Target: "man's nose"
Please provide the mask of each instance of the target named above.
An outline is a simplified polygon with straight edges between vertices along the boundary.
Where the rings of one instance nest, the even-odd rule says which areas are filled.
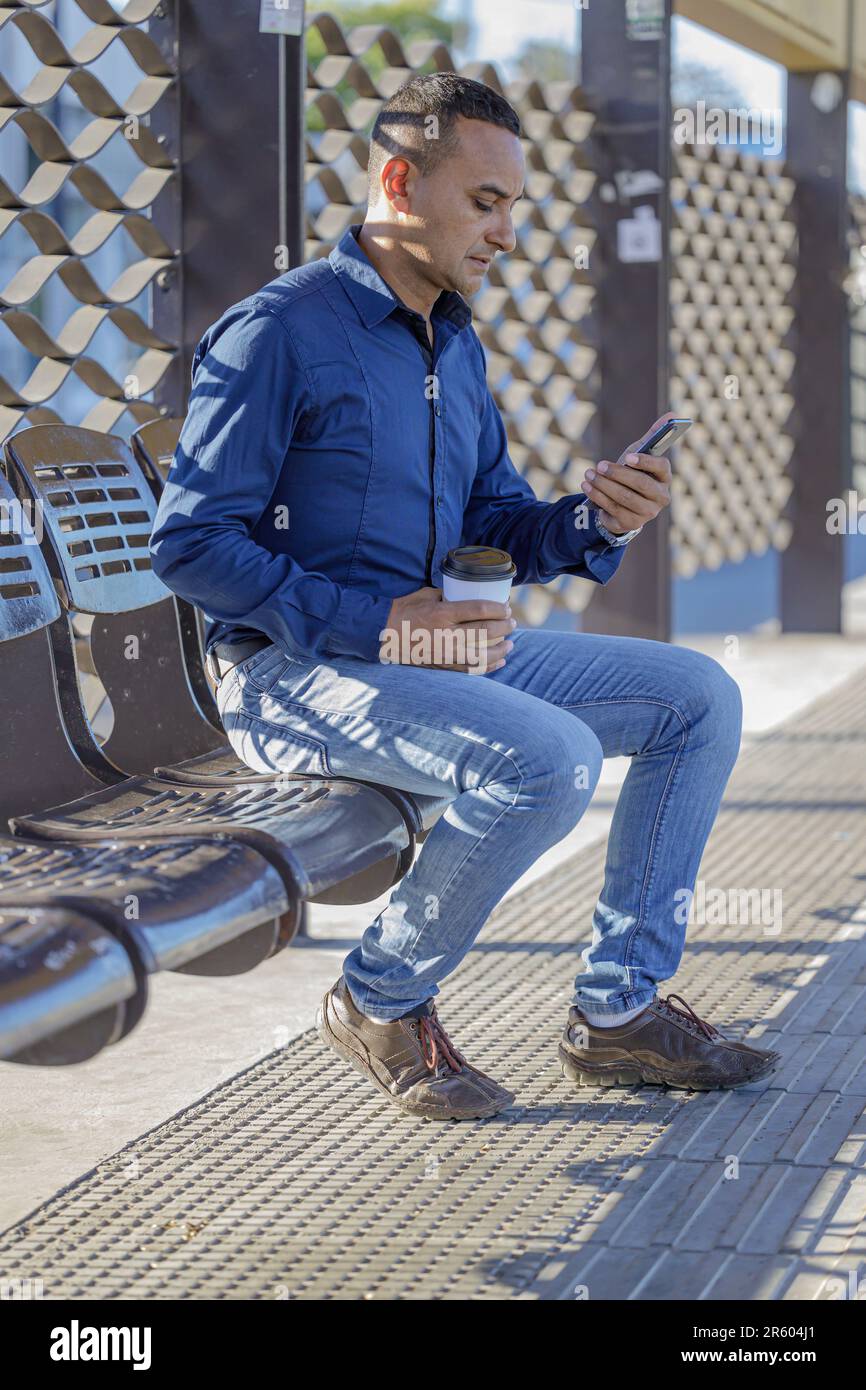
[[[516,245],[516,240],[512,218],[510,212],[503,212],[500,218],[492,229],[487,233],[487,240],[493,244],[496,248],[506,253],[513,251]]]

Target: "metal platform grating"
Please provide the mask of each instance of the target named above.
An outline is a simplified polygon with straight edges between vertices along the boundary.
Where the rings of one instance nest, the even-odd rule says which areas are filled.
[[[0,1242],[0,1269],[43,1279],[46,1299],[361,1299],[837,1298],[851,1276],[866,1274],[866,1039],[863,1020],[866,994],[866,854],[866,678],[858,677],[742,755],[700,873],[710,887],[782,889],[785,918],[779,935],[765,935],[760,925],[694,925],[676,987],[703,1016],[779,1047],[785,1061],[770,1083],[732,1093],[697,1095],[653,1090],[577,1091],[560,1077],[555,1051],[602,872],[601,845],[502,904],[440,997],[442,1018],[465,1054],[517,1091],[516,1107],[489,1121],[439,1126],[404,1117],[308,1032],[114,1156],[18,1224]],[[737,1179],[726,1178],[732,1156],[740,1163]]]

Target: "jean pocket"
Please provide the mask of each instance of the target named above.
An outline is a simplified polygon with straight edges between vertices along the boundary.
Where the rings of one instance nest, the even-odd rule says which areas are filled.
[[[236,666],[237,675],[243,686],[249,686],[259,694],[268,694],[279,681],[293,663],[292,659],[286,656],[277,646],[272,644]]]
[[[333,775],[325,742],[303,730],[296,729],[289,720],[279,723],[251,714],[246,709],[234,708],[223,711],[223,723],[229,743],[238,758],[252,770],[262,773],[303,775],[329,777]]]

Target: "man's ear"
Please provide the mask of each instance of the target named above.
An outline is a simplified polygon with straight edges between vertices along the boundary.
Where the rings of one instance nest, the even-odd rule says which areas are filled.
[[[394,156],[386,162],[382,172],[382,186],[389,202],[398,212],[408,212],[409,185],[411,181],[411,165],[405,157],[399,156]]]

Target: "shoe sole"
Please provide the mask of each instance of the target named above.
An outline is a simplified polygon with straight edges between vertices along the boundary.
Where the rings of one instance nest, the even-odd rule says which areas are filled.
[[[580,1063],[560,1044],[559,1057],[563,1076],[578,1086],[587,1087],[599,1087],[651,1085],[665,1086],[670,1089],[678,1089],[696,1091],[708,1091],[722,1089],[735,1089],[765,1078],[776,1070],[778,1059],[771,1059],[765,1066],[746,1077],[733,1081],[711,1081],[683,1080],[650,1068],[641,1070],[616,1064],[601,1065],[594,1069]]]
[[[388,1089],[370,1070],[361,1056],[339,1040],[329,1026],[324,1007],[321,1003],[317,1010],[315,1025],[318,1035],[327,1046],[350,1064],[382,1093],[393,1105],[406,1114],[429,1121],[458,1121],[493,1117],[513,1103],[515,1097],[509,1093],[511,1099],[501,1104],[492,1104],[488,1107],[445,1114],[433,1113],[393,1095]]]

